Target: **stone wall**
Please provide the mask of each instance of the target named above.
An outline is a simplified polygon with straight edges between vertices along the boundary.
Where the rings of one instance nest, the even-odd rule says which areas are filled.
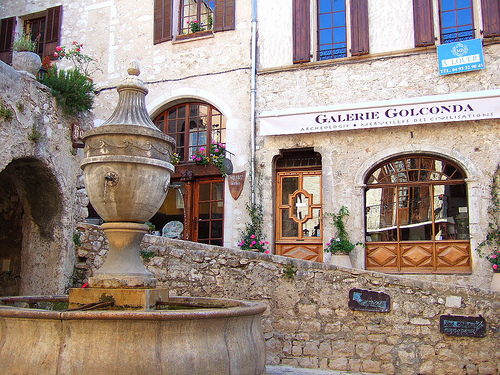
[[[500,370],[500,355],[497,348],[500,337],[500,294],[486,290],[448,285],[354,269],[349,269],[277,256],[229,249],[147,235],[142,244],[143,257],[148,268],[157,278],[160,285],[168,287],[171,295],[223,297],[264,301],[268,306],[263,318],[263,328],[267,346],[267,363],[326,369],[358,371],[390,374],[498,374]],[[82,245],[78,250],[81,268],[87,267],[87,274],[101,263],[106,253],[106,241],[97,227],[83,223],[80,227]],[[482,338],[448,336],[440,332],[440,315],[483,316],[487,323],[486,336]],[[387,313],[353,311],[348,307],[349,291],[354,288],[383,292],[391,297],[391,310]]]
[[[0,295],[51,293],[63,293],[70,284],[74,267],[74,250],[73,235],[76,223],[88,216],[87,207],[88,203],[79,166],[82,152],[72,147],[71,125],[77,123],[85,130],[92,122],[91,116],[68,117],[59,110],[49,88],[39,83],[32,77],[17,71],[0,61],[0,103],[2,112],[0,122]]]

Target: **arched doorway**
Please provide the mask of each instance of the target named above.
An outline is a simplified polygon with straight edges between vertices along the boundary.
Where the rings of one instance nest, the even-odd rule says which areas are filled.
[[[323,262],[322,211],[322,186],[321,155],[311,149],[296,149],[292,150],[282,150],[280,155],[276,160],[276,235],[275,250],[277,255],[281,255],[318,262]]]
[[[56,289],[53,286],[62,283],[61,276],[62,259],[67,256],[66,251],[68,241],[67,237],[67,228],[63,228],[61,216],[62,212],[62,195],[55,177],[44,163],[34,158],[23,158],[12,161],[0,174],[0,293],[4,295],[33,294]]]
[[[406,155],[393,158],[374,167],[366,179],[365,208],[366,269],[394,273],[412,273],[465,274],[471,272],[471,260],[468,223],[468,204],[465,172],[455,164],[443,158],[430,155]]]
[[[175,221],[183,222],[183,231],[179,237],[187,240],[221,246],[223,245],[224,211],[224,200],[225,180],[220,170],[213,164],[198,165],[193,159],[193,155],[201,152],[210,158],[210,145],[222,145],[225,149],[226,139],[226,118],[217,108],[207,103],[186,101],[171,107],[159,114],[153,121],[158,128],[176,140],[176,153],[180,160],[171,179],[172,187],[169,191],[165,201],[159,211],[151,220],[157,230],[162,230],[167,223]]]

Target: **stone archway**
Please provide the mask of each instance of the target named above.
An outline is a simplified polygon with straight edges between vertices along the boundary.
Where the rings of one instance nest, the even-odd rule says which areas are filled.
[[[0,294],[7,295],[38,293],[42,291],[58,291],[57,285],[60,283],[63,254],[67,244],[67,235],[62,222],[63,200],[62,194],[55,176],[43,162],[34,158],[23,158],[12,161],[0,174],[0,271]]]

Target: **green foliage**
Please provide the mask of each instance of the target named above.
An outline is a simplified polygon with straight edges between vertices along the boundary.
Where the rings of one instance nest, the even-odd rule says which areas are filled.
[[[262,231],[263,219],[263,208],[261,204],[255,204],[251,205],[247,203],[246,206],[247,211],[250,217],[250,222],[246,223],[245,227],[241,234],[240,244],[239,242],[238,246],[243,250],[257,250],[261,252],[266,252],[265,246],[269,244],[269,242],[264,240]]]
[[[350,213],[346,207],[342,206],[338,213],[339,214],[331,213],[325,213],[325,216],[332,216],[332,222],[336,229],[336,236],[331,238],[327,244],[324,250],[329,253],[348,254],[354,249],[356,245],[362,245],[362,243],[357,243],[355,244],[350,241],[348,234],[345,228],[344,218],[350,215]]]
[[[4,117],[6,120],[10,120],[12,118],[13,114],[12,110],[8,107],[3,105],[4,104],[0,104],[0,117]]]
[[[289,279],[293,279],[295,276],[297,272],[297,270],[293,264],[291,263],[283,266],[283,274],[285,278]]]
[[[482,259],[485,255],[483,252],[484,248],[490,248],[490,254],[486,255],[487,260],[491,262],[494,270],[500,269],[500,214],[500,165],[499,165],[493,176],[492,182],[490,190],[491,196],[491,203],[488,209],[488,215],[490,219],[486,238],[476,249]]]
[[[41,137],[42,134],[36,128],[34,124],[31,131],[28,135],[28,139],[33,142],[35,143],[38,142]]]
[[[67,70],[60,70],[55,66],[51,66],[43,78],[42,83],[49,87],[57,102],[67,114],[72,115],[82,112],[90,111],[93,105],[94,95],[94,85],[92,81],[78,69]]]
[[[82,245],[81,238],[81,233],[79,232],[75,232],[73,235],[73,241],[76,246],[80,246]]]
[[[27,51],[31,52],[35,52],[37,47],[39,36],[37,36],[37,38],[33,40],[31,34],[26,34],[23,30],[21,33],[17,33],[14,40],[13,45],[13,50],[17,52]]]
[[[154,251],[145,251],[141,250],[140,253],[141,256],[144,261],[147,261],[152,258],[156,255]]]

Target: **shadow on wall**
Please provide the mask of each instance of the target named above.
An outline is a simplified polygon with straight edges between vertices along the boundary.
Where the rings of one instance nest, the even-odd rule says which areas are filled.
[[[57,232],[61,224],[62,196],[60,189],[55,177],[44,163],[34,158],[23,158],[11,162],[0,174],[0,295],[17,295],[21,293],[25,282],[29,277],[34,283],[38,279],[52,277],[50,273],[56,266],[60,247]]]

